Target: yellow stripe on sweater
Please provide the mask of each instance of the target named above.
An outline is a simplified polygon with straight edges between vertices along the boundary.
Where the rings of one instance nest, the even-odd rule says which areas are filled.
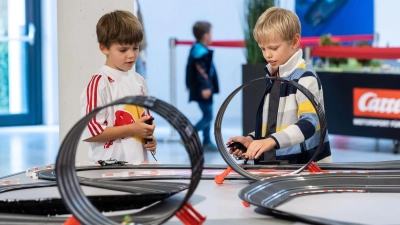
[[[262,135],[261,133],[262,137],[265,137],[266,133],[267,124],[266,126],[266,124],[262,124]]]
[[[306,102],[301,103],[297,106],[299,106],[298,113],[298,118],[300,118],[300,115],[304,113],[311,113],[316,114],[316,110],[315,109],[310,101],[306,101]],[[317,130],[320,130],[320,123],[318,122]]]
[[[301,103],[298,105],[298,118],[299,118],[301,114],[306,113],[312,113],[316,114],[316,113],[315,109],[310,101],[306,101]]]

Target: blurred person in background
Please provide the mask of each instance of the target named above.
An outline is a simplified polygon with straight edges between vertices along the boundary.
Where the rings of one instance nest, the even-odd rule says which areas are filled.
[[[203,131],[203,151],[216,151],[218,150],[215,144],[211,142],[210,133],[210,128],[213,117],[212,113],[213,111],[213,94],[219,93],[218,77],[213,62],[213,51],[206,47],[211,43],[211,23],[204,21],[197,21],[193,27],[193,33],[196,39],[196,43],[192,47],[189,54],[186,70],[186,86],[189,91],[189,101],[195,101],[197,102],[202,113],[202,118],[196,123],[195,127],[198,132]]]

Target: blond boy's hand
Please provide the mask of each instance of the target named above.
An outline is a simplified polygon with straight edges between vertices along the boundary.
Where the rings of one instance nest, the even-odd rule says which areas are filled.
[[[276,141],[271,138],[266,138],[268,139],[256,140],[252,141],[248,147],[247,150],[247,152],[243,154],[243,157],[251,159],[256,159],[260,157],[263,152],[273,149],[276,145]]]
[[[242,144],[247,148],[253,140],[250,136],[237,136],[235,137],[231,137],[226,144],[227,146],[231,143],[234,142],[238,142]],[[244,153],[242,151],[238,149],[234,151],[231,150],[233,149],[229,149],[229,153],[234,155],[236,156],[240,156]]]

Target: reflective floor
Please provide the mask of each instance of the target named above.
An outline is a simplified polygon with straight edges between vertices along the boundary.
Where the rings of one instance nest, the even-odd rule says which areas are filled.
[[[0,128],[0,177],[20,172],[32,167],[55,163],[60,142],[59,135],[58,126],[31,126],[27,127],[6,127]],[[333,159],[334,162],[364,162],[394,160],[400,160],[400,154],[392,153],[393,141],[388,139],[379,139],[360,137],[350,137],[346,136],[330,135]],[[163,163],[174,164],[189,164],[188,156],[184,148],[180,142],[175,140],[179,138],[174,134],[169,126],[158,126],[156,130],[156,136],[159,142],[156,156],[157,160]],[[218,152],[205,152],[205,164],[226,164]],[[241,131],[230,126],[222,130],[225,142],[231,136],[238,135]]]

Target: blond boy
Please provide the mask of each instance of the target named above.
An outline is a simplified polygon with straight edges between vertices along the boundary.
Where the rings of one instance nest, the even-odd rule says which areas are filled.
[[[284,83],[278,83],[274,86],[274,81],[270,80],[266,87],[265,97],[262,103],[262,110],[256,123],[256,131],[245,137],[241,136],[229,138],[227,145],[233,142],[241,142],[248,150],[243,156],[256,161],[280,160],[287,160],[290,164],[301,163],[306,163],[310,160],[317,148],[320,136],[319,123],[317,115],[310,101],[297,89]],[[323,92],[322,85],[315,71],[311,65],[305,63],[300,45],[301,24],[296,14],[288,10],[277,7],[271,7],[262,14],[256,23],[253,35],[259,46],[264,58],[268,63],[265,69],[268,76],[277,76],[296,81],[310,91],[319,101],[323,106]],[[324,141],[324,146],[314,160],[320,162],[332,162],[328,134]],[[277,98],[269,98],[276,87]],[[231,151],[235,156],[243,153],[239,150]],[[277,109],[275,114],[271,106],[275,104]]]

